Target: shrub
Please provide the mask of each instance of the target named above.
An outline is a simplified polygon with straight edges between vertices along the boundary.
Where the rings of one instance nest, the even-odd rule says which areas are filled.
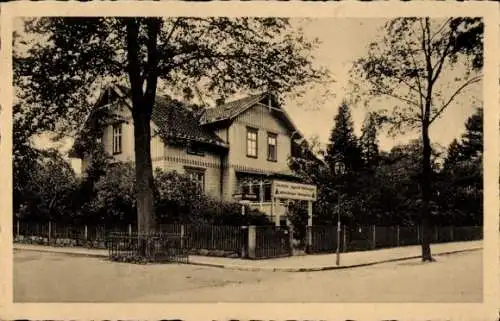
[[[210,224],[219,225],[241,226],[254,225],[268,225],[272,224],[267,215],[255,209],[251,211],[248,206],[245,206],[245,214],[242,214],[242,205],[236,202],[228,202],[216,200],[206,197],[203,203],[204,206],[202,212],[203,221]]]
[[[293,227],[294,234],[294,238],[298,240],[304,239],[306,235],[306,228],[308,220],[308,215],[307,202],[295,201],[291,201],[288,205],[288,215]]]
[[[197,186],[187,175],[179,173],[175,171],[167,172],[157,169],[155,172],[155,206],[157,221],[160,223],[194,223],[200,221],[201,211],[203,208],[203,196]]]
[[[99,179],[94,186],[96,194],[95,198],[90,203],[89,209],[90,214],[88,219],[96,223],[98,222],[112,225],[121,222],[134,222],[136,218],[135,183],[135,172],[131,164],[118,163],[107,168],[106,174]]]
[[[159,223],[209,224],[220,225],[242,226],[247,225],[267,225],[272,224],[265,214],[255,210],[245,209],[245,215],[242,215],[242,205],[236,202],[228,202],[219,200],[203,195],[194,182],[186,175],[174,171],[170,172],[164,172],[158,169],[155,173],[156,195],[155,202],[157,218]]]

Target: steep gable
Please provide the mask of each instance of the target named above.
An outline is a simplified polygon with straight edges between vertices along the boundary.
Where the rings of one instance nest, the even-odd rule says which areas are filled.
[[[269,108],[272,116],[276,118],[281,122],[294,134],[294,138],[301,138],[303,137],[295,125],[286,111],[277,103],[277,99],[272,94],[266,93],[248,96],[237,100],[232,101],[217,107],[206,109],[200,118],[200,122],[202,125],[215,126],[219,123],[223,123],[233,120],[240,115],[246,112],[250,109],[256,106],[265,106]]]
[[[183,103],[167,96],[161,96],[157,95],[155,99],[155,103],[152,114],[152,121],[158,128],[158,134],[167,141],[175,140],[188,141],[192,141],[214,145],[222,147],[226,147],[224,142],[212,131],[199,125],[199,116],[195,115],[192,111],[186,108]],[[120,86],[120,89],[125,95],[130,96],[130,89]]]
[[[254,105],[264,98],[264,95],[260,94],[261,95],[256,95],[250,96],[229,102],[220,106],[212,108],[207,108],[200,118],[200,123],[203,125],[231,119],[235,117]]]
[[[188,109],[180,102],[167,96],[156,96],[151,119],[157,133],[164,141],[169,143],[186,144],[193,142],[201,143],[224,148],[228,146],[210,129],[200,125],[200,116]],[[118,85],[114,85],[105,89],[100,96],[94,108],[90,113],[77,135],[74,145],[70,153],[71,157],[81,157],[82,151],[81,144],[82,136],[87,136],[88,130],[95,130],[95,118],[102,118],[102,113],[114,114],[113,103],[121,101],[131,110],[130,89],[124,86]]]

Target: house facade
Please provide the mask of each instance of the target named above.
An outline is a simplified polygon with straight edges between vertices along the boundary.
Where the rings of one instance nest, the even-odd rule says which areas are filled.
[[[286,220],[285,203],[279,202],[273,205],[271,201],[271,185],[274,180],[295,182],[299,181],[289,167],[288,162],[294,146],[303,138],[286,112],[272,95],[265,93],[247,97],[198,112],[193,112],[181,103],[164,97],[157,97],[151,123],[151,153],[153,168],[160,168],[166,171],[175,171],[188,174],[206,195],[226,201],[239,201],[247,203],[251,208],[257,208],[271,216],[273,220]],[[131,103],[127,88],[115,86],[107,89],[95,108],[105,108],[114,115],[114,120],[103,127],[100,139],[106,152],[110,154],[116,161],[134,162],[134,131],[131,110]],[[88,160],[84,153],[72,156],[82,158],[82,171],[87,167]]]

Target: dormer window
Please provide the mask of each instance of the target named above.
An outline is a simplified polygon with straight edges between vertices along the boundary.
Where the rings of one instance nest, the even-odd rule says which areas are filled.
[[[122,123],[118,123],[113,125],[113,153],[114,155],[119,154],[122,152]]]

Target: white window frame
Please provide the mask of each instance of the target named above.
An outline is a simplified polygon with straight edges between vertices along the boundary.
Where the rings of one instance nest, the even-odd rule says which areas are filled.
[[[273,162],[277,162],[278,155],[277,151],[278,147],[278,135],[274,133],[268,132],[268,136],[267,143],[268,147],[267,156],[267,160]],[[270,155],[271,146],[274,146],[274,154],[272,155]],[[271,144],[271,139],[274,140],[274,144]]]
[[[250,127],[247,127],[246,138],[246,151],[247,157],[254,158],[258,158],[258,129]],[[252,137],[255,135],[255,138]]]
[[[204,169],[192,168],[188,167],[186,168],[185,169],[186,173],[190,178],[190,179],[196,183],[196,185],[200,190],[203,194],[205,191],[205,181],[206,183],[205,171]]]
[[[123,134],[123,129],[122,131],[123,124],[121,123],[117,123],[112,126],[112,140],[113,138],[112,145],[113,155],[120,154],[122,153],[122,149],[123,139],[122,140]]]

